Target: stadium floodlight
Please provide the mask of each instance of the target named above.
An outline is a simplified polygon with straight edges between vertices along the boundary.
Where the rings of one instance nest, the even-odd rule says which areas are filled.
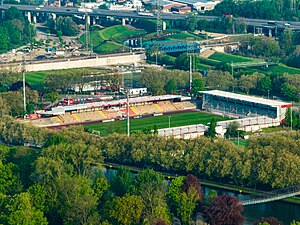
[[[129,108],[130,110],[129,103],[129,90],[126,90],[127,100],[127,135],[129,138],[130,134],[130,120],[129,122],[130,118],[130,113]]]
[[[22,66],[22,72],[23,88],[23,99],[24,113],[24,117],[25,119],[26,111],[26,94],[25,90],[26,92],[25,87],[26,89],[25,80],[25,59],[23,55]]]

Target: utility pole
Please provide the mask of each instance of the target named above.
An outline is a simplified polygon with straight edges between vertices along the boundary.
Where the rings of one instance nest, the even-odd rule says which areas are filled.
[[[26,111],[26,92],[25,87],[26,89],[25,80],[25,59],[23,55],[22,66],[22,71],[23,87],[23,101],[24,113],[24,117],[25,119]]]

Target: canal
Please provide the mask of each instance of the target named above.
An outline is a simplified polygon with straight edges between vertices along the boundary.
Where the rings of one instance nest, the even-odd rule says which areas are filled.
[[[269,203],[253,205],[248,206],[244,206],[244,210],[243,215],[246,219],[245,220],[244,225],[252,225],[253,222],[262,217],[276,217],[280,221],[284,223],[284,225],[289,225],[293,220],[300,221],[300,205],[293,204],[279,201],[269,202]],[[228,194],[233,195],[239,198],[242,195],[235,193],[220,189],[208,187],[201,184],[201,186],[205,195],[207,195],[210,190],[216,190],[218,193],[218,195],[224,194]],[[108,179],[112,177],[113,173],[117,170],[111,169],[104,169],[104,174]]]

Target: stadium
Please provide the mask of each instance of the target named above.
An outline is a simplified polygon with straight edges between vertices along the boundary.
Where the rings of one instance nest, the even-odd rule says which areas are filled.
[[[127,116],[127,99],[118,99],[116,100],[106,100],[91,102],[75,104],[60,105],[47,108],[45,111],[42,111],[35,115],[30,116],[32,124],[37,126],[44,127],[85,124],[85,123],[110,122],[117,120],[124,120]],[[144,116],[158,116],[167,113],[183,111],[194,109],[197,107],[194,104],[190,102],[191,97],[187,97],[178,95],[163,95],[159,96],[148,96],[129,98],[129,111],[130,117],[136,118],[140,118]],[[68,102],[75,102],[72,100],[68,100]]]
[[[173,126],[169,126],[160,124],[167,119],[162,115],[182,114],[181,120],[187,120],[188,114],[183,114],[183,112],[199,111],[190,97],[178,95],[142,96],[129,98],[129,114],[131,118],[136,119],[155,116],[156,119],[153,118],[152,123],[156,123],[159,127],[158,134],[162,136],[171,136],[179,138],[193,138],[203,135],[208,129],[207,124],[213,116],[217,118],[217,133],[222,137],[230,123],[234,121],[238,122],[241,130],[248,131],[257,131],[263,128],[278,126],[284,120],[286,109],[293,104],[280,101],[261,98],[216,90],[210,91],[201,91],[202,97],[201,105],[202,115],[199,114],[199,119],[188,121],[185,123],[180,123],[178,118],[177,123],[173,122]],[[55,128],[64,126],[86,124],[97,124],[96,129],[103,127],[106,122],[122,121],[127,119],[127,99],[115,99],[106,96],[95,100],[87,99],[83,101],[65,99],[61,104],[55,104],[34,115],[30,115],[30,123],[36,126]],[[138,122],[147,125],[152,122],[143,119]]]

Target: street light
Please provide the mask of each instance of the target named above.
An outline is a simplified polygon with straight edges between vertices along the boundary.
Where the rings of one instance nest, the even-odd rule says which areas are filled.
[[[269,98],[269,89],[268,91],[268,100]]]
[[[169,129],[171,124],[170,122],[171,122],[170,118],[171,120],[171,116],[169,116]]]
[[[239,145],[239,130],[237,130],[238,136],[238,147]]]

